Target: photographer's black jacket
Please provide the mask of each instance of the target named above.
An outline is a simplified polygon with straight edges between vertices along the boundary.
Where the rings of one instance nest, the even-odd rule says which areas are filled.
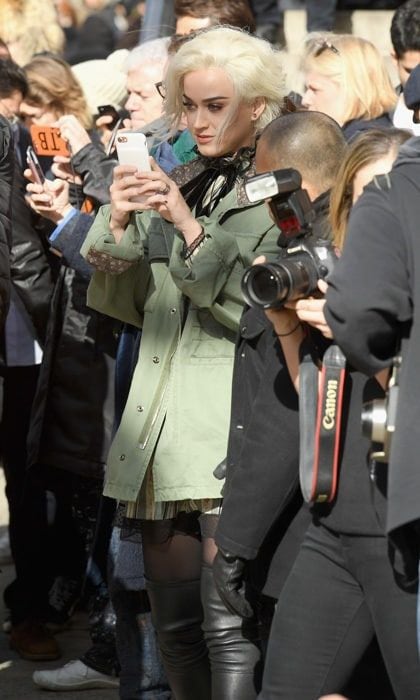
[[[298,397],[290,378],[279,342],[263,310],[246,308],[242,317],[235,355],[233,382],[231,419],[227,459],[227,474],[224,502],[216,536],[216,543],[230,553],[253,561],[252,572],[262,579],[255,582],[262,586],[269,567],[269,571],[264,591],[274,597],[278,596],[283,581],[287,575],[310,519],[309,511],[302,503],[299,485],[299,436]],[[329,231],[326,219],[328,208],[328,193],[318,198],[314,204],[317,215],[314,232],[317,237],[328,238]]]
[[[413,528],[420,518],[419,413],[420,399],[420,138],[412,138],[401,148],[399,157],[390,175],[378,177],[367,188],[352,212],[347,239],[343,255],[332,276],[327,297],[326,316],[336,338],[352,364],[370,375],[391,364],[399,339],[403,339],[402,351],[403,359],[400,377],[400,390],[396,428],[393,440],[389,468],[387,529],[394,537],[403,534],[403,545],[410,546],[415,569],[418,556],[418,538]]]

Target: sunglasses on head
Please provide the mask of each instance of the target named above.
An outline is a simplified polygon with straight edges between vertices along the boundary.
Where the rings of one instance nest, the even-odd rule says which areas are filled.
[[[339,51],[330,41],[326,40],[321,40],[317,42],[316,43],[316,47],[317,47],[314,53],[314,56],[317,57],[323,53],[324,51],[329,50],[338,55],[341,53]]]

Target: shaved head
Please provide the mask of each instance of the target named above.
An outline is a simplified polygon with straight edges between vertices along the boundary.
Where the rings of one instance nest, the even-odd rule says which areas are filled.
[[[287,168],[293,168],[299,171],[303,179],[316,195],[322,194],[330,189],[335,180],[338,169],[343,159],[346,148],[346,143],[339,125],[332,119],[323,113],[302,111],[284,115],[273,120],[263,131],[258,142],[256,160],[256,166],[257,172]]]

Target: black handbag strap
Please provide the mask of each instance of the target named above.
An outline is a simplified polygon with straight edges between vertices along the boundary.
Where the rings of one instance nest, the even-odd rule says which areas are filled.
[[[321,372],[317,368],[311,355],[305,355],[300,365],[299,382],[300,457],[299,469],[301,488],[305,502],[311,503],[331,502],[336,494],[340,449],[342,407],[346,370],[345,357],[337,345],[331,345],[324,354]]]

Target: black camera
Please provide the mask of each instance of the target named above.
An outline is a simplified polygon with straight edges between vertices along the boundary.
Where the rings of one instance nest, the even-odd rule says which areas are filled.
[[[300,173],[293,169],[282,169],[254,176],[245,183],[247,197],[252,203],[269,198],[269,205],[274,219],[280,231],[278,242],[280,252],[274,261],[252,266],[245,271],[242,280],[242,292],[248,306],[264,308],[280,308],[287,302],[310,296],[317,291],[317,283],[320,278],[327,278],[331,271],[337,258],[333,245],[324,239],[314,237],[312,233],[312,225],[315,219],[315,213],[307,192],[301,188],[302,181]]]
[[[371,453],[370,457],[377,462],[388,462],[393,435],[395,431],[398,404],[399,384],[399,375],[402,359],[400,354],[394,357],[392,372],[388,384],[386,395],[385,399],[378,399],[368,402],[363,405],[362,416],[362,431],[365,437],[369,438],[372,442],[381,445],[382,449],[376,450]]]

